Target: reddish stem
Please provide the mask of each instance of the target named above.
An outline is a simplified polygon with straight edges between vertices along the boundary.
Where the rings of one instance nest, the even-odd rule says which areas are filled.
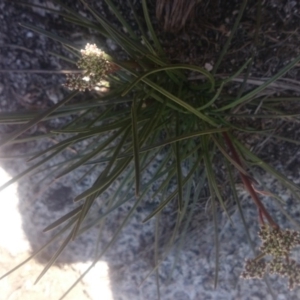
[[[259,208],[259,220],[262,226],[263,224],[264,226],[264,221],[262,212]]]
[[[277,223],[273,220],[271,216],[266,209],[263,204],[260,200],[257,194],[252,186],[252,184],[248,177],[241,172],[239,170],[239,173],[246,189],[248,191],[252,198],[259,211],[259,215],[261,215],[262,223],[263,221],[263,216],[266,218],[270,225],[274,227],[275,229],[279,229],[279,227]],[[242,168],[242,164],[241,162],[238,154],[229,137],[227,133],[223,131],[223,136],[232,154],[232,157],[238,165],[239,164]]]

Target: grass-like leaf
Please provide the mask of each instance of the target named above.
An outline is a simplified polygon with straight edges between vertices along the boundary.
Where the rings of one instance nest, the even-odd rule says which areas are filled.
[[[213,217],[214,226],[215,248],[215,269],[214,286],[216,289],[218,281],[219,263],[219,239],[218,235],[219,229],[218,230],[217,211],[215,195],[214,177],[213,172],[211,166],[210,155],[208,147],[208,142],[206,137],[202,138],[204,145],[205,148],[204,153],[204,160],[205,168],[207,176],[210,193],[211,204]]]
[[[59,248],[49,261],[45,267],[36,280],[34,284],[38,283],[38,282],[45,274],[55,262],[59,256],[63,251],[69,243],[71,241],[72,235],[72,231],[63,242]]]
[[[147,77],[152,74],[154,74],[163,71],[174,70],[181,69],[185,69],[201,73],[202,74],[209,80],[211,85],[210,90],[210,91],[214,90],[215,82],[214,78],[213,77],[209,72],[204,69],[199,67],[186,64],[179,64],[175,65],[176,64],[168,66],[167,64],[166,66],[149,71],[143,75],[139,77],[129,85],[122,94],[122,96],[124,96],[136,85],[141,81],[142,81]]]
[[[142,4],[144,15],[145,20],[149,31],[152,39],[155,45],[158,52],[162,54],[163,53],[164,53],[161,46],[159,41],[157,37],[151,22],[147,6],[146,0],[142,0]]]
[[[132,119],[132,134],[133,148],[133,152],[135,171],[135,192],[137,198],[139,196],[140,184],[140,167],[139,148],[138,132],[137,115],[137,104],[135,99],[132,104],[132,109],[131,113]]]
[[[43,229],[43,232],[46,232],[51,230],[57,227],[71,218],[77,215],[82,209],[83,205],[81,205],[79,206],[63,216]]]
[[[223,106],[223,107],[216,110],[217,111],[223,111],[234,107],[242,103],[247,101],[252,98],[271,84],[284,75],[291,69],[300,62],[300,55],[293,60],[293,61],[283,68],[271,78],[257,88],[238,99],[227,105]]]
[[[106,142],[101,143],[99,147],[85,155],[74,164],[73,164],[64,170],[58,175],[56,177],[57,179],[71,172],[81,166],[86,162],[98,154],[117,138],[123,131],[123,129],[121,129],[118,131],[112,136],[105,141]]]
[[[13,140],[29,129],[36,124],[41,121],[61,106],[68,102],[69,101],[80,92],[74,91],[69,95],[65,98],[43,113],[42,113],[32,120],[30,121],[25,125],[21,128],[10,134],[6,137],[2,139],[0,143],[0,147],[1,147]]]
[[[73,219],[63,228],[57,233],[43,246],[39,249],[37,250],[25,260],[12,269],[11,270],[0,277],[0,280],[4,278],[12,273],[24,265],[40,253],[45,249],[54,241],[58,238],[61,237],[64,232],[65,232],[74,224],[75,220],[76,219]]]

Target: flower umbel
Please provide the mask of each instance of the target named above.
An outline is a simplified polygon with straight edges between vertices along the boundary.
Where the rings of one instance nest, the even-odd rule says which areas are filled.
[[[271,255],[275,257],[280,257],[288,255],[291,250],[300,244],[300,233],[295,231],[289,230],[282,230],[274,229],[266,225],[262,225],[260,230],[258,234],[261,239],[263,243],[259,250],[262,252]]]
[[[262,278],[267,271],[271,274],[276,274],[282,277],[288,277],[289,281],[289,288],[292,289],[296,287],[294,286],[300,285],[300,265],[294,260],[289,258],[290,252],[294,248],[300,245],[300,232],[288,230],[275,229],[265,224],[262,225],[258,234],[262,241],[262,244],[260,248],[261,254],[253,260],[246,260],[245,271],[242,272],[241,277],[245,279],[256,278]],[[268,263],[261,259],[266,255],[270,255],[272,258]]]
[[[253,260],[246,260],[245,269],[245,270],[241,275],[241,277],[245,279],[256,278],[261,278],[264,276],[266,269],[267,265],[265,261],[260,261],[255,259]]]
[[[78,68],[83,70],[83,74],[67,74],[67,79],[64,85],[71,90],[76,90],[85,91],[86,89],[91,90],[95,88],[107,75],[117,70],[116,65],[107,60],[106,55],[103,51],[98,48],[95,44],[90,44],[88,43],[83,51],[82,49],[81,52],[82,57],[77,63]]]

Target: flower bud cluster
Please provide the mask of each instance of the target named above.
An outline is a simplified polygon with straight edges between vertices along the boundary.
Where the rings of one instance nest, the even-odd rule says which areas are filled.
[[[255,260],[248,260],[250,259],[246,260],[245,269],[245,270],[241,275],[242,278],[246,279],[257,278],[261,278],[264,276],[266,269],[267,265],[265,261],[264,260],[258,261],[254,259]]]
[[[289,259],[290,250],[300,245],[300,233],[292,230],[287,230],[273,229],[263,224],[258,234],[262,241],[262,244],[260,250],[262,254],[252,260],[246,260],[245,268],[241,275],[241,277],[245,279],[254,278],[262,278],[267,271],[271,274],[276,274],[282,277],[287,277],[289,281],[289,288],[291,289],[300,284],[300,264],[297,264],[295,260]],[[269,254],[272,258],[269,262],[265,262],[262,257]]]
[[[83,74],[67,74],[65,86],[71,90],[76,90],[85,91],[86,89],[91,90],[95,88],[99,83],[106,75],[111,73],[116,70],[116,66],[105,58],[105,53],[101,50],[94,44],[87,44],[84,50],[81,50],[82,57],[80,59],[77,63],[78,68],[83,70]]]
[[[269,263],[269,273],[272,274],[277,274],[283,277],[288,277],[289,281],[289,288],[292,289],[296,287],[298,285],[300,285],[300,266],[296,261],[292,259],[285,261],[282,259],[276,258],[278,259],[275,259]]]
[[[270,228],[269,226],[263,225],[260,230],[258,234],[262,241],[262,246],[260,247],[260,251],[267,254],[271,255],[275,257],[280,257],[288,255],[292,249],[299,245],[300,245],[300,233],[295,231],[289,230],[282,230]]]

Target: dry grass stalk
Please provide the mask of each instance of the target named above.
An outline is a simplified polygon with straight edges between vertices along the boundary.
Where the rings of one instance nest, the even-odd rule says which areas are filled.
[[[192,19],[195,5],[197,4],[197,0],[157,0],[156,5],[156,15],[159,21],[163,22],[163,27],[165,31],[173,32],[177,32],[185,26],[187,21]]]

